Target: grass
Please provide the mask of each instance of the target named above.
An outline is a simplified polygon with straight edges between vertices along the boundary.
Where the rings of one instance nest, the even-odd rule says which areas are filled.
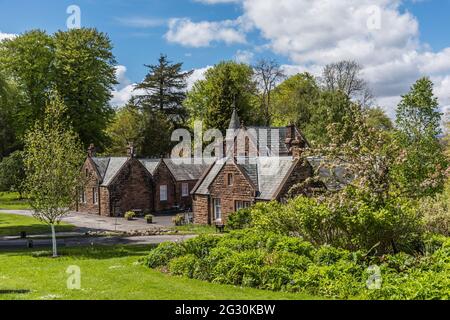
[[[50,234],[51,232],[50,227],[46,224],[40,222],[36,219],[32,217],[24,216],[2,213],[0,211],[0,236],[19,236],[21,231],[25,231],[29,235]],[[72,231],[75,227],[68,224],[63,223],[56,227],[56,232],[65,232]]]
[[[44,257],[40,254],[34,254],[30,251],[8,252],[0,253],[0,299],[41,300],[57,299],[62,300],[107,300],[111,299],[126,300],[204,300],[250,300],[254,299],[269,300],[295,300],[314,299],[314,297],[299,294],[274,292],[216,284],[183,278],[175,277],[153,270],[138,263],[139,259],[147,254],[149,250],[149,246],[125,246],[117,247],[75,248],[60,250],[62,257],[55,259]],[[80,267],[81,273],[81,290],[67,290],[67,281],[69,276],[66,272],[67,268],[74,265]]]
[[[0,209],[9,210],[25,210],[30,209],[30,205],[28,203],[26,199],[21,199],[18,193],[6,192],[0,192]]]
[[[173,227],[173,231],[174,230],[178,231],[178,234],[195,234],[199,235],[206,234],[213,234],[217,233],[216,228],[212,226],[204,225],[200,225],[188,224],[190,225],[186,225]]]

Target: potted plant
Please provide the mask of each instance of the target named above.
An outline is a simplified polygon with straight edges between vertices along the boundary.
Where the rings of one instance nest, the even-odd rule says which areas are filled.
[[[153,220],[154,216],[150,214],[148,214],[145,216],[145,220],[146,220],[148,224],[152,224],[153,222]]]
[[[127,211],[129,212],[126,212],[124,216],[126,220],[127,219],[129,221],[133,220],[135,216],[135,213],[131,211]]]
[[[184,217],[182,215],[178,214],[172,219],[172,221],[175,225],[176,226],[182,226],[184,221]]]

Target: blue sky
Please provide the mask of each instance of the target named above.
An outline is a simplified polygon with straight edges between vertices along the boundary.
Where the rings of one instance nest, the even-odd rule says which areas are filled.
[[[200,78],[205,67],[213,65],[221,60],[234,59],[251,63],[262,57],[276,58],[289,74],[304,71],[309,71],[318,75],[324,64],[342,59],[355,59],[364,66],[364,76],[373,88],[379,103],[391,114],[400,97],[419,76],[430,75],[436,84],[436,91],[444,108],[450,105],[450,48],[450,39],[447,34],[450,29],[450,0],[296,0],[80,0],[76,1],[56,0],[18,0],[12,1],[0,0],[0,35],[19,34],[27,30],[37,28],[46,30],[50,33],[60,29],[66,30],[67,6],[74,4],[81,8],[81,26],[94,27],[109,34],[114,45],[114,53],[120,66],[118,75],[122,83],[117,88],[116,104],[122,103],[131,93],[131,84],[141,80],[147,71],[142,64],[155,63],[160,53],[166,53],[171,60],[184,62],[185,69],[198,69],[193,80]],[[379,17],[380,24],[375,30],[367,29],[366,20]],[[372,15],[374,6],[379,10]]]

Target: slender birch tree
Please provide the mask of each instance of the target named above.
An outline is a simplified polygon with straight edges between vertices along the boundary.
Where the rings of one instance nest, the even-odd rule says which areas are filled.
[[[52,235],[53,257],[57,257],[57,249],[55,227],[68,212],[70,207],[77,196],[77,190],[82,184],[80,170],[83,155],[78,135],[73,130],[67,120],[66,107],[56,92],[52,92],[48,103],[46,106],[43,121],[37,121],[33,128],[25,136],[25,154],[24,161],[26,173],[26,192],[33,210],[33,216],[51,227]]]

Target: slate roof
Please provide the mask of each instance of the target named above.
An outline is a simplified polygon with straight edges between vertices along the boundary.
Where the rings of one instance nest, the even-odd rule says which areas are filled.
[[[102,180],[100,185],[106,187],[110,185],[113,180],[121,169],[130,158],[124,157],[94,157],[91,158],[95,165],[100,175]],[[153,174],[161,160],[157,159],[140,159],[141,164],[147,169],[150,174]]]
[[[340,166],[336,165],[331,172],[329,168],[323,166],[323,163],[327,161],[324,157],[308,157],[307,160],[313,167],[315,171],[318,171],[319,178],[326,186],[328,190],[332,191],[336,191],[342,189],[346,185],[350,183],[352,179],[348,173],[348,172],[344,166]]]
[[[153,175],[158,166],[161,162],[161,160],[159,159],[139,159],[139,160],[151,175]]]
[[[189,164],[183,163],[182,159],[163,159],[164,162],[172,174],[176,181],[189,181],[196,180],[200,179],[205,171],[209,168],[210,164],[206,161],[200,164],[192,163],[187,163]]]
[[[278,190],[281,188],[283,183],[297,162],[291,157],[281,157],[277,158],[273,157],[257,157],[259,158],[248,159],[247,164],[237,164],[240,169],[246,174],[257,188],[257,199],[264,200],[272,200],[276,198]],[[216,178],[225,164],[234,160],[228,159],[216,161],[209,171],[197,185],[192,194],[209,195],[209,188]]]

